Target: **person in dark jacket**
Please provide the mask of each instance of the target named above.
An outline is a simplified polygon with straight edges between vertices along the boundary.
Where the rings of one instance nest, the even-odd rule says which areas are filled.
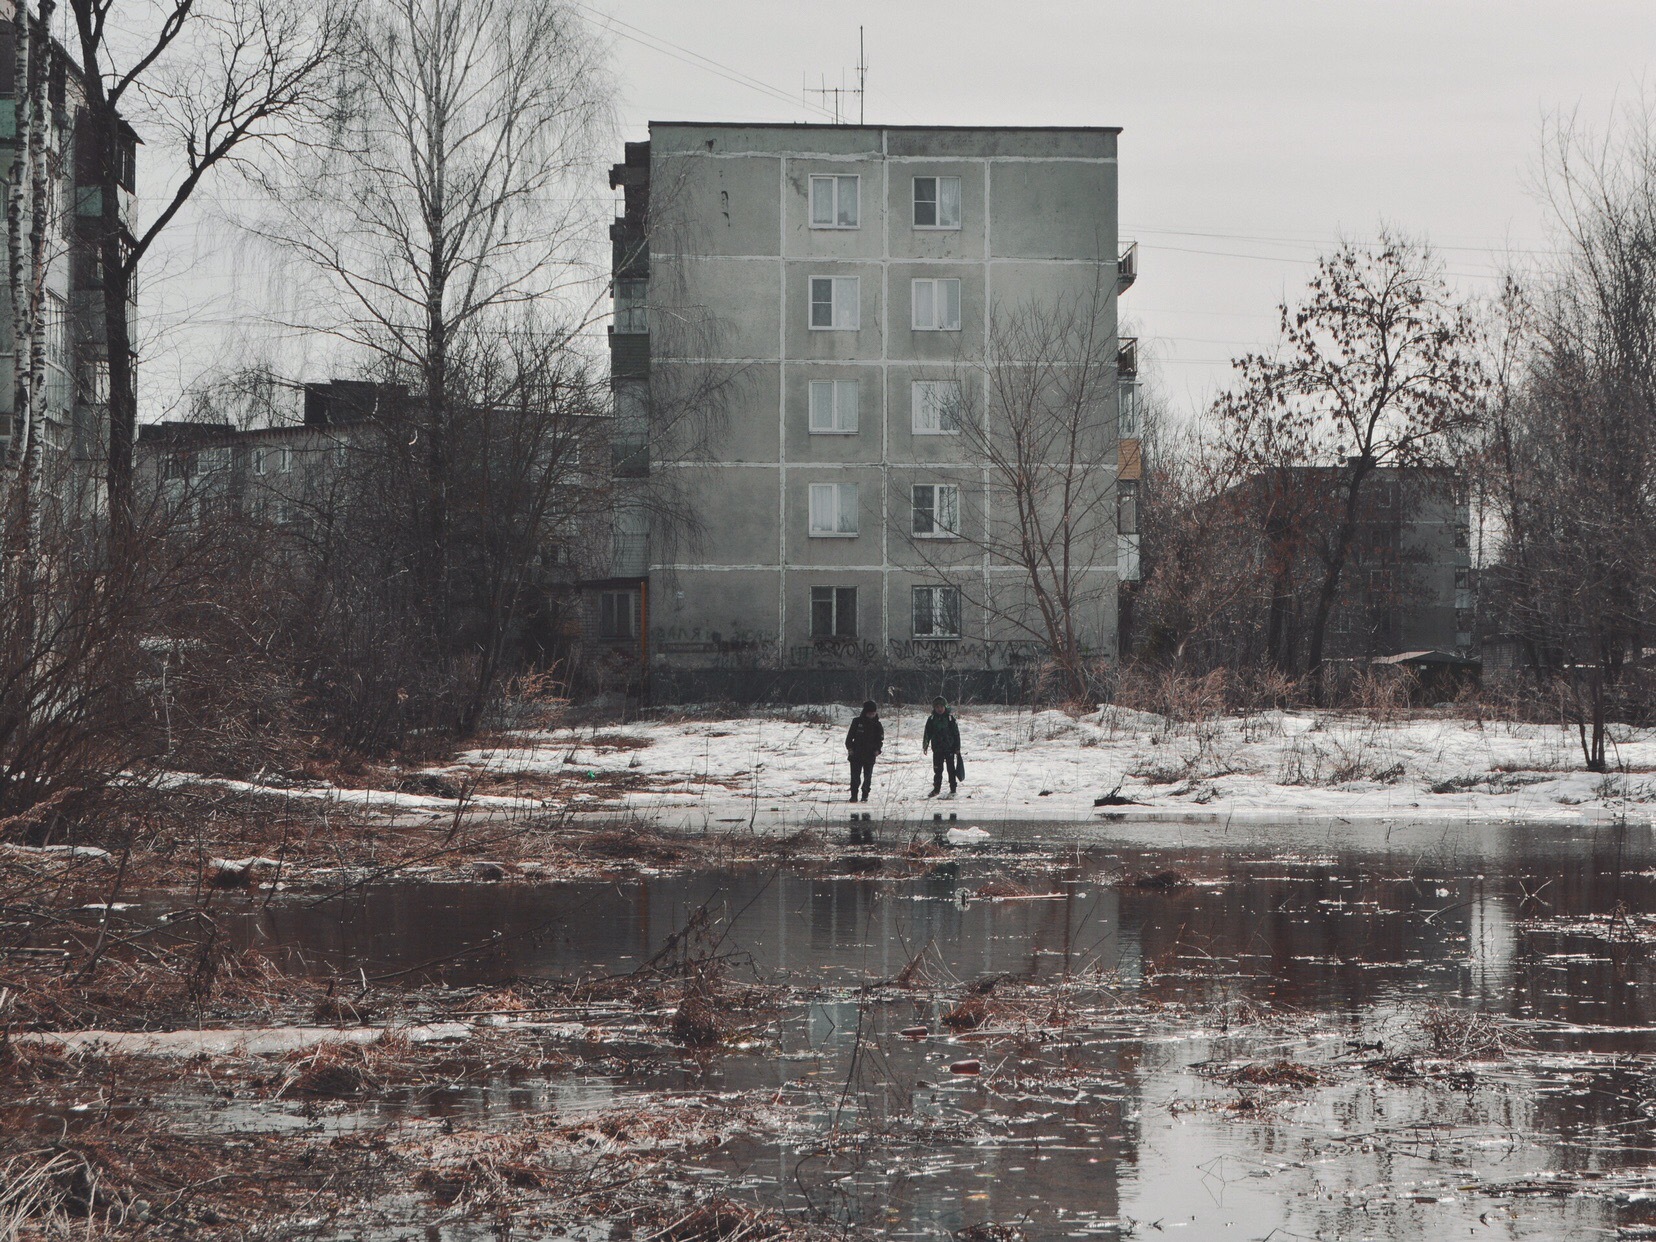
[[[883,725],[877,716],[878,704],[872,700],[864,701],[861,714],[851,722],[846,738],[851,778],[850,802],[858,802],[859,780],[862,801],[867,802],[874,763],[883,748]]]
[[[932,712],[925,725],[922,752],[931,751],[934,773],[934,784],[929,796],[936,797],[940,792],[944,770],[948,772],[951,797],[956,793],[959,776],[961,743],[958,724],[943,697],[934,699]]]

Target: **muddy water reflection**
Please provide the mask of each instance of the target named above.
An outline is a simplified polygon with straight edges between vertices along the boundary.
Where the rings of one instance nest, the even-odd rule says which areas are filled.
[[[899,1237],[932,1237],[984,1221],[1024,1221],[1031,1237],[1123,1236],[1130,1228],[1189,1226],[1192,1236],[1435,1237],[1493,1228],[1510,1237],[1612,1236],[1650,1223],[1653,1023],[1650,964],[1640,943],[1585,920],[1652,910],[1655,859],[1647,830],[1492,827],[1444,837],[1428,849],[1297,846],[1193,851],[1104,844],[1054,859],[1040,851],[958,858],[919,877],[886,878],[877,872],[826,878],[759,870],[550,886],[394,886],[310,906],[298,900],[231,909],[236,933],[318,971],[476,982],[613,973],[637,967],[703,903],[718,910],[756,977],[822,988],[779,1021],[776,1047],[590,1086],[600,1096],[661,1089],[702,1095],[770,1089],[811,1137],[743,1139],[701,1159],[699,1176]],[[892,977],[929,945],[937,979],[963,984],[990,975],[1054,981],[1085,971],[1117,971],[1124,996],[1172,1005],[1164,1022],[1134,1015],[983,1052],[991,1079],[951,1077],[948,1063],[978,1050],[941,1037],[914,1044],[896,1033],[918,1020],[938,1029],[939,995],[859,1006],[852,985]],[[1405,1045],[1425,1005],[1488,1011],[1520,1022],[1531,1050],[1428,1082],[1361,1066]],[[1196,1071],[1206,1062],[1269,1062],[1285,1058],[1327,1071],[1322,1085],[1265,1102]],[[558,1109],[554,1090],[520,1082],[397,1103],[414,1111]],[[1237,1025],[1215,1018],[1215,1003],[1246,1001],[1301,1015],[1299,1026]],[[1012,873],[1036,898],[976,901],[975,890]],[[1130,879],[1176,869],[1195,883],[1173,889],[1138,887]],[[1589,1193],[1541,1194],[1556,1174],[1590,1175]],[[830,1139],[848,1107],[861,1128],[855,1145]]]

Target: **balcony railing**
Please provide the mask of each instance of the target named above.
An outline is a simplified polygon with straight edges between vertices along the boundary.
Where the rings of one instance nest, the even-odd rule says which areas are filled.
[[[1118,377],[1122,380],[1135,380],[1137,373],[1136,360],[1137,338],[1131,338],[1123,337],[1118,341]]]
[[[613,440],[611,444],[611,470],[613,476],[621,478],[633,478],[648,477],[650,470],[650,463],[648,441],[642,437],[622,436]]]
[[[1135,283],[1137,272],[1137,241],[1128,244],[1118,257],[1118,293],[1124,292]]]

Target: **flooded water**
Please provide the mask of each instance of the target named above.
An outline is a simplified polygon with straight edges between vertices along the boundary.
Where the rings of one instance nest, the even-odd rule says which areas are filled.
[[[463,984],[610,975],[637,969],[701,906],[712,911],[733,971],[790,988],[791,1001],[753,1048],[601,1077],[528,1076],[382,1098],[344,1124],[373,1124],[390,1115],[575,1115],[655,1094],[706,1101],[765,1098],[787,1112],[788,1126],[740,1138],[691,1161],[685,1176],[893,1238],[935,1238],[985,1222],[1019,1224],[1030,1237],[1286,1237],[1363,1238],[1656,1236],[1656,1006],[1645,913],[1656,910],[1656,853],[1648,827],[1334,828],[1251,833],[1042,826],[993,828],[992,850],[959,850],[918,876],[859,847],[826,878],[767,868],[540,886],[435,884],[374,887],[331,899],[230,897],[223,916],[238,938],[316,973]],[[999,991],[1058,997],[1079,980],[1117,1000],[1060,1022],[1027,1010],[997,1023],[1018,1033],[950,1035],[938,1018],[974,984],[994,977]],[[906,993],[860,989],[895,977],[918,957],[925,985]],[[1305,1077],[1284,1086],[1235,1071],[1286,1062]],[[1485,1045],[1465,1013],[1495,1015],[1506,1049]],[[949,1072],[964,1057],[982,1060],[977,1076]],[[131,914],[153,919],[166,904],[156,899]],[[978,898],[992,884],[1016,899]],[[235,1125],[264,1125],[251,1109]]]

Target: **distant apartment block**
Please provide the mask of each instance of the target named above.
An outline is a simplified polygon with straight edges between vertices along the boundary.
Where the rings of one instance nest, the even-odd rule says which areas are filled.
[[[1340,591],[1331,614],[1324,654],[1327,659],[1361,662],[1431,651],[1464,658],[1473,655],[1478,582],[1471,558],[1469,504],[1463,477],[1448,468],[1375,468],[1362,486],[1356,531],[1341,578]],[[1269,624],[1279,649],[1297,652],[1308,639],[1324,560],[1328,556],[1344,502],[1345,468],[1303,467],[1261,473],[1222,498],[1251,528],[1250,539],[1277,582],[1275,617]]]
[[[616,417],[612,467],[622,483],[610,576],[593,583],[595,623],[604,640],[637,656],[656,699],[861,697],[870,693],[1010,695],[1022,692],[1044,657],[1039,641],[984,601],[1016,594],[1019,569],[988,553],[978,530],[1013,520],[993,472],[960,423],[992,409],[987,367],[1016,361],[985,358],[998,325],[1022,307],[1088,303],[1098,310],[1113,367],[1117,358],[1116,297],[1136,276],[1136,257],[1118,242],[1116,129],[763,125],[656,122],[610,174],[625,203],[614,227],[614,318],[610,338]],[[1108,548],[1088,550],[1088,614],[1073,618],[1087,650],[1103,662],[1116,656],[1118,579],[1137,577],[1135,374],[1130,346],[1120,354],[1119,401],[1112,383],[1101,485],[1115,492],[1118,463],[1127,488],[1111,499]],[[703,414],[714,428],[691,450],[683,430]]]

